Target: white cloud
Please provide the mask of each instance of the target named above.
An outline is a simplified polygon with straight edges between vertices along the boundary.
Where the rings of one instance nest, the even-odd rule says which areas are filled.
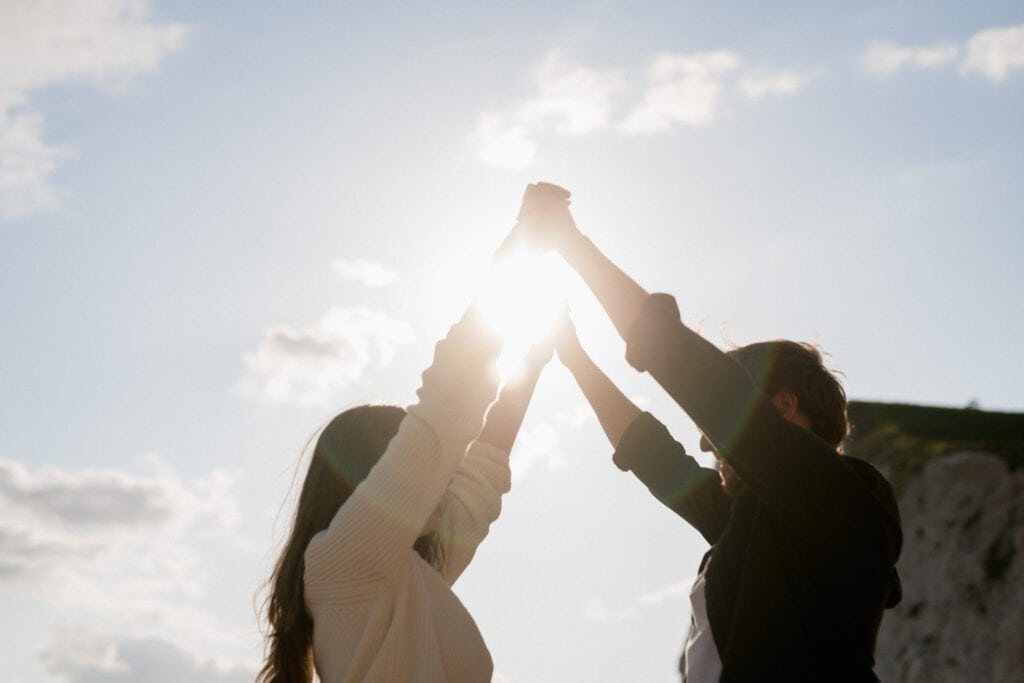
[[[991,28],[977,32],[962,45],[946,43],[929,46],[903,46],[890,43],[874,43],[865,52],[862,62],[868,72],[881,76],[888,76],[908,67],[929,68],[950,64],[960,57],[959,70],[960,75],[978,74],[996,83],[1004,81],[1015,71],[1024,68],[1024,24],[1013,26]]]
[[[584,611],[584,616],[589,619],[604,623],[632,619],[636,618],[642,610],[654,609],[666,603],[682,601],[687,601],[694,579],[694,577],[672,583],[648,593],[642,594],[623,607],[616,609],[611,608],[604,599],[597,597],[592,598],[587,604]]]
[[[507,118],[499,114],[488,113],[481,116],[474,139],[478,147],[478,157],[488,164],[516,171],[524,169],[534,157],[537,147],[528,128],[522,124],[508,122]]]
[[[67,534],[55,535],[44,530],[27,528],[9,522],[0,522],[0,582],[20,580],[38,580],[51,574],[54,568],[63,566],[69,563],[76,563],[91,560],[102,553],[106,543],[84,541]]]
[[[881,76],[889,76],[906,67],[925,68],[933,67],[949,63],[956,59],[960,53],[960,49],[957,45],[949,44],[942,44],[931,46],[904,46],[879,42],[871,45],[864,55],[862,61],[865,69],[871,73]]]
[[[148,458],[148,473],[137,474],[115,469],[90,469],[72,470],[54,467],[31,469],[14,460],[0,459],[0,580],[17,580],[40,585],[59,576],[68,590],[73,585],[91,594],[96,593],[112,562],[123,569],[134,563],[151,566],[133,578],[143,581],[161,577],[152,574],[159,567],[190,565],[192,555],[182,550],[177,560],[153,562],[154,558],[169,549],[166,544],[178,545],[185,534],[201,529],[225,533],[234,529],[240,519],[234,494],[234,477],[222,470],[215,470],[204,477],[186,481],[156,457]],[[185,571],[171,578],[172,582],[185,577]],[[109,595],[106,586],[99,593]],[[134,560],[121,555],[134,555]]]
[[[519,105],[516,118],[525,125],[549,127],[560,135],[582,135],[609,127],[613,103],[613,97],[623,84],[618,71],[600,71],[569,64],[559,51],[549,53],[539,71],[536,80],[539,93],[536,97]]]
[[[173,491],[173,483],[159,478],[139,476],[116,470],[85,470],[78,472],[49,467],[33,472],[21,464],[10,460],[0,460],[0,495],[8,504],[21,509],[32,515],[58,523],[97,526],[148,525],[165,523],[176,514],[174,506],[180,503],[181,491]]]
[[[109,89],[123,89],[133,78],[153,70],[163,57],[183,46],[187,31],[181,24],[156,23],[149,20],[149,3],[144,0],[81,0],[72,3],[9,0],[3,3],[3,18],[0,22],[0,216],[10,218],[53,208],[57,201],[57,193],[50,183],[50,176],[68,152],[43,141],[42,114],[31,106],[31,94],[44,88],[58,84],[82,82]]]
[[[397,274],[380,264],[363,259],[348,260],[339,258],[332,261],[331,265],[335,272],[343,279],[353,281],[369,288],[378,288],[385,287],[393,283],[397,278]]]
[[[502,112],[487,112],[480,117],[473,140],[480,158],[490,164],[514,170],[524,169],[536,155],[543,135],[584,136],[615,129],[630,134],[660,133],[679,125],[694,127],[709,125],[719,115],[724,103],[739,97],[748,102],[768,96],[791,96],[800,92],[819,72],[764,67],[744,68],[741,57],[733,51],[721,49],[687,54],[663,53],[655,56],[647,68],[646,83],[637,102],[624,101],[626,80],[621,69],[598,70],[568,63],[562,52],[554,51],[548,54],[536,77],[537,95]],[[625,112],[624,116],[615,117],[617,109]]]
[[[507,114],[490,112],[481,116],[474,139],[480,158],[490,164],[519,171],[531,161],[537,149],[536,136],[547,132],[565,136],[581,136],[609,127],[615,96],[622,86],[622,76],[616,71],[602,71],[570,64],[560,51],[551,51],[545,58],[534,79],[537,95],[515,105]]]
[[[1024,67],[1024,24],[1015,26],[993,28],[976,33],[967,42],[965,57],[960,67],[960,71],[965,74],[978,73],[994,82],[1000,82],[1006,79],[1012,71]]]
[[[722,76],[738,68],[741,60],[735,53],[727,50],[682,55],[665,53],[658,56],[649,69],[649,86],[642,100],[627,116],[621,125],[622,129],[630,133],[653,133],[665,131],[676,124],[700,126],[710,123],[714,117],[723,91]]]
[[[380,366],[385,367],[391,364],[398,345],[411,343],[415,338],[410,326],[383,313],[359,307],[346,309],[336,308],[329,310],[314,327],[302,330],[284,326],[276,326],[266,330],[258,349],[243,354],[246,373],[236,390],[243,396],[304,405],[328,405],[339,391],[359,381],[375,357]]]
[[[552,425],[547,422],[543,422],[534,426],[521,430],[517,438],[510,462],[513,479],[520,479],[538,469],[558,469],[565,466],[565,459],[563,450],[560,445],[559,431]]]
[[[811,72],[804,72],[786,69],[778,69],[756,68],[744,72],[740,77],[737,83],[737,87],[743,96],[751,100],[755,100],[765,96],[790,96],[798,94],[816,74]]]
[[[0,586],[63,611],[71,604],[83,620],[93,617],[132,634],[136,641],[98,647],[80,642],[74,656],[63,646],[52,651],[65,653],[66,659],[51,662],[57,671],[76,680],[122,680],[120,671],[129,672],[123,680],[161,680],[140,672],[145,659],[168,651],[148,648],[153,638],[171,638],[219,653],[237,647],[238,634],[228,630],[210,610],[206,579],[210,571],[200,547],[208,543],[245,545],[236,535],[240,516],[234,476],[218,469],[187,480],[158,458],[149,455],[138,470],[46,467],[32,468],[14,460],[0,459]],[[196,672],[214,671],[200,661]],[[186,676],[176,680],[203,680]]]
[[[656,606],[668,601],[683,599],[689,596],[694,581],[694,577],[685,580],[669,584],[652,592],[641,595],[637,600],[638,604],[649,606]]]
[[[585,607],[584,614],[585,618],[603,623],[607,623],[611,621],[627,620],[635,618],[638,615],[636,609],[631,607],[615,610],[611,609],[602,598],[596,597],[590,600]]]
[[[42,143],[42,116],[33,112],[16,113],[0,102],[0,216],[10,218],[28,214],[57,204],[57,193],[51,186],[48,179],[60,160],[66,156],[66,151]]]
[[[571,408],[557,412],[555,418],[558,422],[567,424],[573,428],[577,428],[589,421],[595,419],[594,411],[588,403],[584,401],[577,403]]]
[[[251,683],[256,673],[254,669],[239,665],[233,665],[202,657],[171,641],[154,637],[117,637],[100,634],[82,627],[64,627],[58,629],[39,655],[44,668],[50,673],[61,677],[69,683],[112,683],[142,681],[149,683],[176,683],[183,681],[202,683]]]

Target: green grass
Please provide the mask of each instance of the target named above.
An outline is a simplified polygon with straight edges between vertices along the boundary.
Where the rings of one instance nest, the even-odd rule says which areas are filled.
[[[952,451],[983,451],[1002,457],[1014,468],[1024,466],[1024,414],[991,412],[970,408],[959,409],[857,401],[851,401],[847,409],[853,430],[845,445],[845,453],[873,462],[885,471],[898,496],[912,478],[930,459]]]

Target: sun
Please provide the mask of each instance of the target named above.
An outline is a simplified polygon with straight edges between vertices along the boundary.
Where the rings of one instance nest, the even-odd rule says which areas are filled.
[[[514,377],[526,353],[535,345],[552,336],[563,313],[566,297],[566,268],[554,254],[539,254],[522,248],[505,256],[492,266],[478,297],[478,303],[482,317],[503,338],[503,351],[498,363],[498,370],[504,382]]]

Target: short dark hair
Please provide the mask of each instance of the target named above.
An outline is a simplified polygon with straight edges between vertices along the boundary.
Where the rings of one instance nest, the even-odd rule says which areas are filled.
[[[728,355],[746,369],[759,389],[771,398],[781,391],[791,391],[796,396],[800,410],[811,420],[811,431],[837,449],[848,433],[847,400],[844,388],[836,375],[825,366],[822,353],[818,347],[812,344],[785,340],[774,340],[746,345],[729,351]]]

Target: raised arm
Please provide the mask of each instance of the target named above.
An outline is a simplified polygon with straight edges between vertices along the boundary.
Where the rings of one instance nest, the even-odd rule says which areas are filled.
[[[545,340],[532,349],[524,359],[520,374],[515,377],[503,386],[498,399],[487,412],[485,424],[477,440],[491,445],[506,452],[510,452],[525,416],[529,404],[542,371],[553,354],[553,341]]]
[[[538,219],[532,223],[531,243],[556,250],[585,281],[605,309],[619,333],[627,343],[627,359],[636,369],[649,372],[688,414],[758,497],[791,528],[827,549],[827,540],[837,538],[837,527],[846,535],[870,533],[871,524],[859,510],[872,510],[871,496],[834,450],[809,431],[783,418],[770,400],[759,391],[747,373],[721,351],[682,324],[674,300],[663,294],[650,295],[613,263],[577,228],[569,212],[567,198],[557,199],[550,189],[537,192]]]
[[[376,587],[406,559],[416,539],[421,536],[451,486],[460,479],[468,447],[480,433],[488,407],[494,399],[497,383],[495,364],[501,344],[481,317],[476,299],[435,349],[433,363],[424,371],[417,398],[384,453],[336,514],[328,528],[314,537],[306,551],[306,584],[310,593],[336,591],[338,582]],[[535,375],[525,394],[512,392],[516,401],[506,401],[490,422],[489,437],[510,447],[537,379]],[[508,489],[507,456],[493,457],[498,446],[491,446],[490,458],[497,466],[483,476],[498,496]],[[496,261],[506,252],[508,239],[494,256]]]
[[[556,349],[561,361],[573,375],[615,450],[614,462],[620,469],[631,472],[644,483],[655,497],[691,524],[711,543],[715,543],[729,519],[730,501],[721,489],[717,472],[701,467],[653,416],[640,410],[593,361],[581,345],[571,320],[566,316],[556,341]]]
[[[478,546],[488,534],[489,526],[500,516],[502,496],[511,489],[509,454],[519,430],[541,372],[552,355],[552,345],[550,341],[533,349],[526,357],[521,374],[504,386],[497,401],[488,409],[483,430],[470,447],[454,475],[442,501],[438,523],[438,532],[443,550],[442,574],[450,584],[454,583],[471,561]]]
[[[633,326],[627,348],[627,360],[638,370],[647,371],[685,411],[759,499],[818,560],[856,570],[861,560],[876,556],[860,550],[880,543],[887,546],[886,552],[896,551],[887,534],[898,532],[898,524],[888,503],[881,505],[873,482],[869,487],[860,473],[830,445],[806,428],[785,418],[770,398],[762,392],[742,366],[681,322],[675,301],[664,293],[649,296]]]
[[[537,247],[554,249],[582,278],[604,308],[620,336],[626,341],[633,322],[649,293],[613,262],[587,237],[578,229],[569,210],[569,192],[547,182],[529,186],[523,204],[530,210],[520,217],[526,239]]]
[[[586,352],[579,340],[573,322],[566,312],[556,339],[556,348],[560,361],[570,371],[595,414],[602,429],[613,447],[617,447],[624,433],[641,411],[607,376],[596,364]]]
[[[432,365],[424,371],[417,397],[383,454],[345,503],[341,505],[327,529],[314,536],[306,551],[305,583],[307,596],[330,600],[371,599],[406,560],[449,485],[472,439],[479,433],[485,412],[498,389],[494,364],[501,346],[471,311],[436,345]]]

